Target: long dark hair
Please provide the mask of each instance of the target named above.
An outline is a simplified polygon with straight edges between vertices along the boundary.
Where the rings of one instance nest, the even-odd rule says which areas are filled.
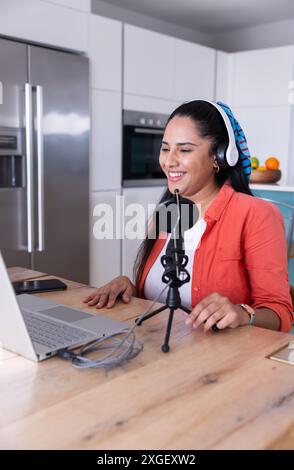
[[[195,100],[181,105],[175,109],[168,119],[167,124],[176,116],[181,117],[187,117],[193,120],[196,124],[201,137],[211,140],[211,154],[215,156],[217,147],[224,142],[228,142],[228,133],[223,118],[215,107],[211,104],[205,101],[199,100]],[[243,172],[240,160],[234,167],[220,168],[219,172],[215,174],[216,182],[219,188],[227,181],[228,181],[235,191],[247,194],[253,196],[248,184],[248,181]],[[148,258],[155,243],[156,238],[153,231],[157,228],[153,227],[140,246],[135,262],[133,273],[137,288],[145,265]],[[159,202],[161,203],[173,196],[167,188]]]

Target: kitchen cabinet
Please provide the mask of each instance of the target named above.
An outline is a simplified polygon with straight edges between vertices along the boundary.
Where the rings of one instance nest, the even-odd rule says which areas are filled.
[[[164,186],[158,186],[156,187],[128,188],[123,189],[125,219],[125,227],[127,232],[122,240],[122,274],[127,276],[131,279],[133,279],[133,269],[138,250],[146,234],[146,225],[149,218],[152,214],[164,191]],[[127,238],[128,230],[128,222],[132,228],[136,220],[139,220],[140,214],[145,222],[144,227],[140,227],[144,233],[144,236],[135,238]],[[139,227],[135,226],[133,233],[139,235]]]
[[[175,39],[169,36],[130,25],[126,24],[124,28],[124,93],[148,96],[168,99],[172,99],[174,88],[174,59]]]
[[[38,0],[28,0],[24,1],[14,0],[1,0],[0,30],[0,34],[21,39],[84,52],[88,51],[88,13],[59,5]]]
[[[198,99],[202,99],[210,101],[214,99],[215,77],[215,63],[216,51],[214,49],[183,40],[175,39],[175,87],[173,95],[175,100],[184,101],[188,101]]]
[[[230,54],[232,82],[231,87],[232,97],[231,104],[238,107],[243,106],[266,106],[289,105],[289,83],[293,78],[293,68],[294,46],[284,46],[281,47],[241,52]]]
[[[132,95],[146,96],[182,102],[199,98],[210,100],[214,99],[215,69],[215,50],[186,41],[150,31],[130,25],[125,25],[124,38],[124,93]]]
[[[91,86],[92,88],[116,91],[121,92],[122,84],[122,23],[118,21],[96,15],[90,15],[90,38],[89,53],[91,68]]]
[[[164,191],[164,186],[157,186],[159,187],[123,188],[122,199],[119,191],[107,191],[91,192],[90,197],[90,281],[91,285],[98,287],[108,282],[115,277],[121,275],[126,275],[132,279],[132,274],[134,263],[140,244],[144,238],[143,233],[141,239],[133,237],[139,235],[139,228],[135,225],[139,218],[139,214],[142,216],[143,224],[140,231],[145,232],[146,224],[160,198]],[[97,234],[101,228],[111,239],[97,239]],[[106,220],[106,211],[110,212],[110,218]],[[130,238],[127,237],[131,234]]]
[[[102,191],[100,192],[91,192],[90,195],[90,284],[96,287],[100,287],[114,278],[120,275],[121,271],[121,240],[116,238],[116,227],[120,222],[121,213],[116,210],[116,202],[120,195],[120,191]],[[99,235],[102,231],[110,238],[97,239],[97,234]]]
[[[91,145],[90,174],[90,187],[92,191],[115,190],[119,190],[121,186],[121,168],[122,124],[121,93],[98,90],[91,90],[92,122]]]
[[[199,98],[210,100],[214,99],[215,75],[215,50],[197,44],[126,24],[124,30],[124,94],[145,96],[181,102]]]

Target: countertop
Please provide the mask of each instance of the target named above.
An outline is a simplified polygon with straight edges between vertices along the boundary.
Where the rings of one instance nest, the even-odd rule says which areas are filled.
[[[271,191],[294,192],[294,186],[281,185],[277,184],[249,184],[250,188],[254,190]]]

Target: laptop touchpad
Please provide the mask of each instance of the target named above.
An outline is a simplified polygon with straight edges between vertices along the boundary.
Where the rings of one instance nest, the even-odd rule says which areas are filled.
[[[60,305],[60,306],[53,307],[48,309],[42,309],[41,313],[53,318],[68,322],[73,322],[85,319],[90,318],[93,316],[84,312]]]

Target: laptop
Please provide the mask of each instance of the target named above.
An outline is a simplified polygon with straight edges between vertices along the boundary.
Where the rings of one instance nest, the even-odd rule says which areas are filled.
[[[129,326],[123,322],[116,321],[101,315],[95,315],[87,313],[82,310],[55,303],[42,298],[35,297],[31,294],[23,294],[16,296],[9,278],[3,258],[0,252],[0,346],[34,361],[41,361],[56,355],[59,350],[67,348],[72,349],[83,345],[91,341],[112,334],[116,334],[128,330]]]

